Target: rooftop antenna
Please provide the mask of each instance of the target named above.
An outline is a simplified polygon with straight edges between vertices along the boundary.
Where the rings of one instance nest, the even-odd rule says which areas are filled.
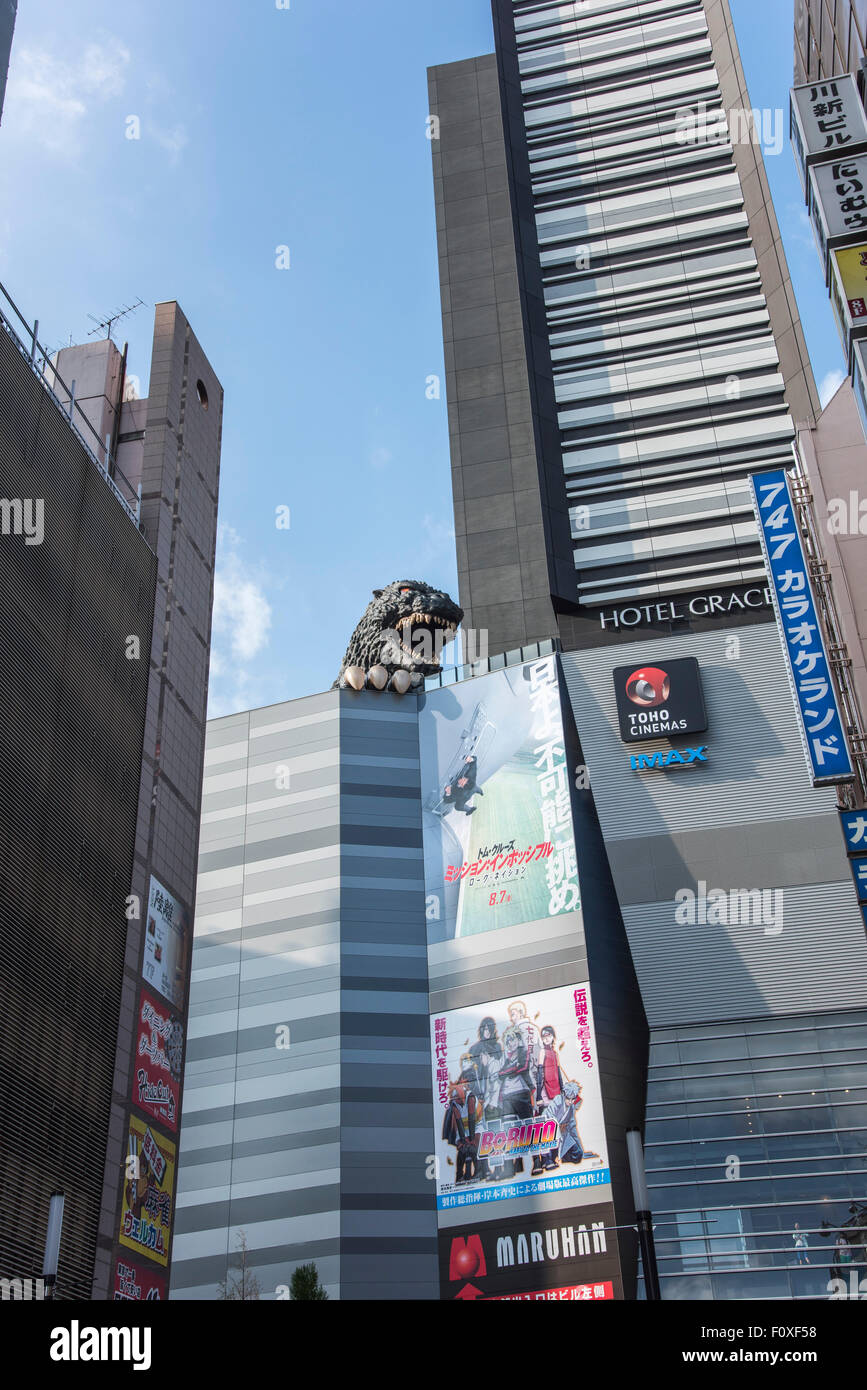
[[[134,312],[139,307],[144,306],[144,301],[139,297],[132,305],[126,305],[100,320],[91,314],[86,314],[97,327],[89,331],[88,336],[94,336],[104,333],[107,339],[111,339],[114,324],[121,319]]]

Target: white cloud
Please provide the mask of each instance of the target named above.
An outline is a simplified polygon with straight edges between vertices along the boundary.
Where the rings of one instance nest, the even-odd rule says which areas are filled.
[[[101,43],[91,42],[73,59],[60,58],[44,49],[32,47],[13,48],[4,112],[4,137],[8,139],[16,135],[35,141],[51,152],[68,156],[77,152],[81,122],[90,109],[118,96],[123,90],[131,53],[117,38],[108,38]]]
[[[837,369],[827,372],[822,379],[818,387],[821,406],[824,409],[846,378],[846,374],[842,370]]]
[[[272,622],[272,610],[258,577],[246,563],[241,553],[242,539],[234,529],[226,525],[219,527],[218,540],[219,549],[215,575],[210,677],[209,717],[250,707],[254,699],[254,674],[247,667],[267,645]]]

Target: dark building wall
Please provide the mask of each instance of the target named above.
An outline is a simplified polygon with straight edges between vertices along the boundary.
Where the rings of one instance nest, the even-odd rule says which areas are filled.
[[[461,603],[465,610],[464,628],[487,629],[489,651],[506,651],[557,630],[551,594],[574,590],[565,493],[560,466],[550,362],[545,338],[541,283],[526,166],[515,153],[514,142],[520,138],[515,113],[504,104],[496,56],[490,55],[429,70],[430,111],[439,118],[439,138],[432,143],[439,243],[454,505]]]
[[[66,1194],[58,1284],[59,1297],[88,1298],[91,1291],[123,978],[126,926],[124,907],[133,865],[156,573],[156,557],[7,332],[0,333],[0,452],[3,496],[44,500],[44,540],[29,547],[19,535],[0,536],[3,602],[0,606],[0,647],[4,653],[4,675],[0,687],[0,908],[3,944],[2,1113],[0,1155],[0,1273],[6,1277],[40,1275],[50,1195],[56,1189]],[[127,660],[127,635],[141,635],[140,659]]]

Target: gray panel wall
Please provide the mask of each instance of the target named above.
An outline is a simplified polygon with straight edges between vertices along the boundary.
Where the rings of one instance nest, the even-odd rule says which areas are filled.
[[[810,787],[775,624],[623,644],[612,653],[567,653],[563,665],[650,1026],[863,1006],[867,986],[867,944],[843,848],[833,790]],[[699,659],[709,720],[707,733],[678,736],[674,745],[707,745],[707,763],[665,771],[632,772],[629,758],[637,749],[620,741],[612,676],[613,666],[650,664],[689,654]],[[711,890],[760,889],[782,891],[782,931],[766,931],[764,925],[680,925],[675,919],[675,892],[702,882]],[[637,751],[669,750],[668,739],[641,744]]]
[[[262,1299],[275,1298],[297,1264],[313,1259],[330,1296],[339,1296],[340,1081],[339,812],[338,699],[330,693],[211,721],[208,728],[186,1074],[179,1155],[178,1199],[171,1288],[172,1298],[215,1298],[243,1229]]]
[[[372,692],[328,692],[209,723],[187,1065],[179,1159],[178,1203],[171,1297],[215,1299],[243,1229],[262,1299],[279,1298],[297,1264],[313,1260],[331,1298],[437,1298],[435,1193],[425,1170],[433,1142],[416,700]]]

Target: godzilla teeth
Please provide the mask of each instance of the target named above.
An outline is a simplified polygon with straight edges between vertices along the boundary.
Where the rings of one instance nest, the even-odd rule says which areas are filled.
[[[422,623],[435,626],[453,633],[457,631],[457,624],[451,621],[443,619],[437,615],[433,615],[421,613],[415,613],[398,618],[396,625],[397,630],[408,626],[411,630],[413,625]]]

